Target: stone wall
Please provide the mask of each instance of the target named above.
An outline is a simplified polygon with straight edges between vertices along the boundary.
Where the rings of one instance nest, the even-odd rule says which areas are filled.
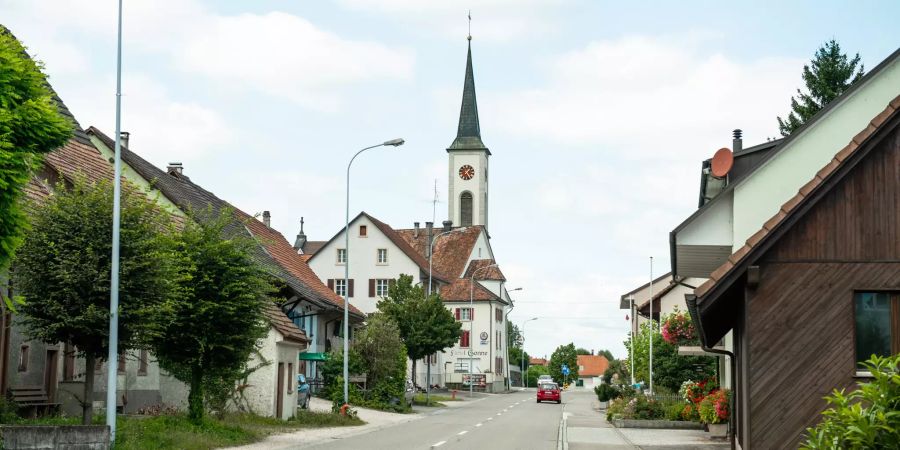
[[[6,450],[26,449],[35,450],[77,449],[82,450],[108,450],[110,446],[110,438],[108,426],[14,426],[2,425],[0,429],[0,436],[2,436],[2,448]]]

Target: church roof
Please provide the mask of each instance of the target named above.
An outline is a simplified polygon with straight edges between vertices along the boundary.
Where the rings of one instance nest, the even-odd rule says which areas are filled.
[[[456,150],[488,150],[485,146],[481,139],[473,70],[471,44],[471,39],[469,43],[462,101],[457,136],[447,151]]]

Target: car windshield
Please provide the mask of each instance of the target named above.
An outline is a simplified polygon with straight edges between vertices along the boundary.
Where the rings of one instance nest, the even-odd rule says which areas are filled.
[[[540,386],[541,390],[555,390],[557,389],[557,385],[552,383],[545,383]]]

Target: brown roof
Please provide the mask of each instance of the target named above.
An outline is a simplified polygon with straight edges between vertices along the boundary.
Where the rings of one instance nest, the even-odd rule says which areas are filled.
[[[531,365],[536,365],[547,366],[548,364],[548,360],[544,358],[537,358],[531,357],[529,363]]]
[[[679,284],[674,278],[668,285],[658,292],[654,294],[654,296],[643,303],[638,308],[638,312],[643,315],[649,315],[649,309],[650,301],[653,301],[654,318],[658,318],[661,305],[661,298],[666,295]],[[678,281],[683,278],[678,277]]]
[[[766,248],[786,230],[785,222],[818,198],[817,194],[827,192],[852,166],[846,162],[856,159],[860,148],[868,150],[870,146],[865,145],[874,134],[885,124],[896,118],[900,119],[900,96],[897,96],[882,112],[872,119],[865,129],[852,138],[851,142],[837,153],[808,183],[801,187],[796,195],[783,204],[780,210],[766,222],[760,230],[749,238],[744,245],[730,256],[728,260],[712,273],[707,281],[696,289],[694,293],[697,297],[697,304],[704,306],[708,303],[715,302],[719,297],[735,280],[749,262],[758,258],[762,251]]]
[[[605,372],[609,365],[609,362],[604,355],[577,355],[577,363],[579,366],[579,377],[592,376],[600,376]]]
[[[471,280],[467,278],[458,278],[453,280],[450,284],[442,286],[440,292],[442,300],[446,302],[466,302],[470,301],[470,294],[473,301],[502,301],[501,298],[486,288],[477,281],[474,284],[474,288],[472,288]]]
[[[308,241],[304,243],[301,249],[304,255],[308,255],[310,257],[319,251],[323,247],[329,242],[327,241]]]
[[[263,313],[269,323],[283,336],[285,340],[300,343],[308,343],[309,340],[303,331],[298,328],[279,307],[271,303],[267,303],[264,308]]]
[[[470,278],[478,271],[475,279],[480,280],[507,281],[505,277],[498,266],[491,267],[483,270],[483,268],[491,266],[492,264],[496,264],[494,260],[486,259],[481,259],[477,260],[472,260],[469,265],[463,278]]]
[[[443,274],[450,278],[458,278],[462,277],[474,247],[480,235],[484,230],[483,226],[455,227],[454,232],[439,236],[434,243],[434,254],[432,260],[434,272]],[[415,229],[401,229],[396,232],[417,251],[423,258],[429,245],[425,230],[420,228],[417,234]],[[435,236],[443,231],[439,228],[432,231]]]

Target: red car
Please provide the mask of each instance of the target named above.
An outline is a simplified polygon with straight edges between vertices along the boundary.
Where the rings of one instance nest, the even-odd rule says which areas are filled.
[[[537,392],[537,403],[544,401],[554,401],[557,403],[561,403],[561,392],[558,385],[554,383],[545,383],[539,385]]]

